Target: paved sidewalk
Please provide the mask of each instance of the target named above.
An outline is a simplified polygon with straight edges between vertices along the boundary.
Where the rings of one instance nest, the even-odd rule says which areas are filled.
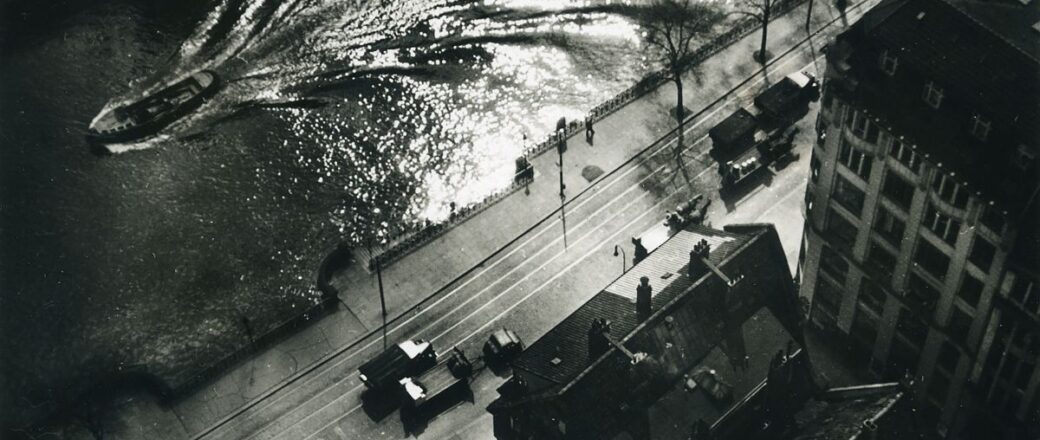
[[[121,414],[124,424],[138,428],[125,431],[129,439],[147,429],[147,438],[162,439],[193,438],[319,360],[379,329],[381,320],[377,278],[360,266],[365,262],[357,262],[333,278],[344,306],[236,366],[192,395],[163,410],[147,399],[138,400],[139,407]],[[382,271],[388,311],[391,318],[405,312],[559,209],[557,157],[554,150],[530,159],[537,175],[527,190],[516,191]],[[582,168],[593,165],[608,173],[626,162],[673,129],[676,125],[668,113],[675,105],[675,90],[670,82],[660,87],[595,123],[595,145],[587,144],[581,131],[569,139],[564,161],[564,173],[568,197],[572,198],[592,184],[582,177]],[[684,79],[684,104],[697,124],[710,126],[726,116],[725,110],[701,115],[703,110],[761,68],[750,57],[759,45],[760,34],[757,30],[708,59]],[[807,36],[804,27],[807,5],[803,4],[770,23],[769,50],[778,56]],[[831,3],[816,2],[813,9],[813,31],[839,16]],[[780,77],[763,80],[762,86]],[[843,26],[839,20],[834,31]],[[750,102],[750,96],[740,98]]]

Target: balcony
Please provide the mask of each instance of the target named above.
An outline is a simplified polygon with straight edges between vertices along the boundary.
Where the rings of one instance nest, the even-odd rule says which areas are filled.
[[[937,210],[948,216],[959,220],[962,224],[966,222],[968,217],[967,212],[967,204],[962,208],[958,208],[951,203],[943,199],[934,189],[930,189],[928,192],[932,206],[935,206]]]
[[[843,136],[852,147],[862,152],[874,157],[879,157],[882,153],[882,148],[877,141],[880,136],[876,136],[875,142],[871,142],[858,136],[850,126],[846,125],[842,127]]]

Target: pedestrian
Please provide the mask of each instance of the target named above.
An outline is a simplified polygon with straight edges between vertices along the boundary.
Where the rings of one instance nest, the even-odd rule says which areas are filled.
[[[450,212],[449,216],[450,220],[454,220],[456,216],[456,204],[453,200],[449,205]]]
[[[586,136],[586,142],[593,146],[593,138],[595,132],[593,126],[593,120],[590,116],[586,116],[585,120]]]

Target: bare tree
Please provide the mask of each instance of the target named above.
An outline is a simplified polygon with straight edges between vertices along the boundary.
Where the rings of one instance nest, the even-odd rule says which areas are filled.
[[[677,99],[675,113],[678,124],[678,136],[675,152],[675,156],[686,183],[690,186],[690,180],[682,160],[684,133],[683,74],[693,65],[697,39],[708,35],[716,24],[722,20],[723,15],[719,10],[704,2],[693,0],[654,0],[651,4],[644,8],[641,15],[641,23],[647,31],[646,37],[648,44],[656,50],[669,78],[676,86]]]
[[[761,25],[761,38],[760,49],[754,55],[754,59],[760,63],[765,64],[769,57],[767,50],[767,45],[768,25],[771,18],[771,11],[776,0],[740,0],[740,9],[736,13],[754,18]]]

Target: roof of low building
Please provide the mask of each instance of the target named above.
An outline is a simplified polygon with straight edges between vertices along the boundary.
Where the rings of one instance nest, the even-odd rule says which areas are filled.
[[[784,437],[793,440],[828,439],[854,439],[875,429],[879,419],[884,416],[904,396],[903,387],[898,383],[883,383],[827,390],[807,402],[802,409],[795,414],[795,428]]]
[[[709,371],[732,396],[722,400],[706,398],[705,389],[693,389],[688,396],[708,403],[698,408],[698,418],[714,421],[765,379],[771,357],[786,349],[794,351],[801,347],[799,334],[791,331],[797,324],[795,294],[779,238],[771,224],[729,225],[722,231],[693,225],[671,237],[628,272],[622,275],[532,345],[514,362],[514,374],[540,383],[525,390],[506,392],[488,408],[494,412],[535,405],[566,412],[570,418],[589,421],[615,417],[630,408],[656,406],[686,378]],[[612,347],[596,359],[588,358],[589,330],[595,318],[611,320],[611,339],[626,350]],[[635,286],[639,277],[648,276],[653,288],[652,314],[641,323],[636,319]],[[707,260],[712,264],[692,279],[688,275],[689,253],[702,239],[711,245]],[[634,354],[646,356],[637,362],[628,357]],[[615,428],[599,425],[606,432]]]
[[[676,234],[650,253],[646,258],[626,272],[527,348],[515,363],[513,367],[525,370],[559,384],[563,384],[576,376],[589,365],[588,352],[588,331],[594,319],[601,318],[610,320],[612,338],[621,339],[636,327],[635,291],[641,276],[648,276],[653,289],[652,308],[657,310],[666,302],[691,286],[691,280],[686,275],[690,251],[702,238],[712,245],[709,260],[717,264],[750,239],[751,235],[735,234],[698,226],[693,226]]]

